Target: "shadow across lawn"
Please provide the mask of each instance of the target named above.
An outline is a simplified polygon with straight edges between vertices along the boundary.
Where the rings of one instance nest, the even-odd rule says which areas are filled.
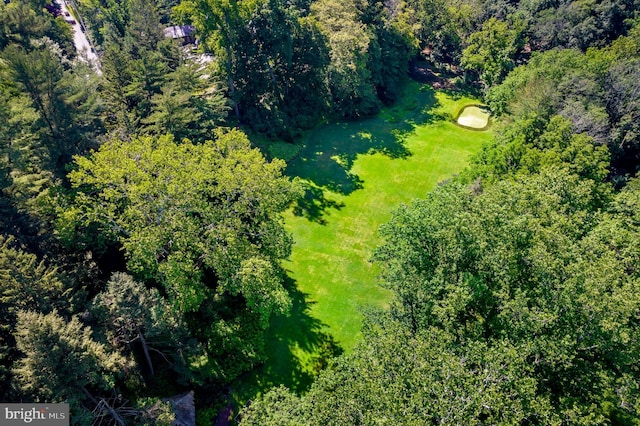
[[[325,226],[326,221],[323,217],[325,211],[330,208],[338,210],[342,209],[346,204],[327,198],[324,190],[307,182],[303,182],[304,195],[299,199],[293,209],[293,213],[297,216],[301,216],[305,217],[309,220]]]
[[[363,187],[364,181],[352,171],[353,164],[359,155],[380,153],[391,158],[407,158],[412,154],[405,145],[405,138],[418,127],[443,118],[432,112],[439,106],[434,91],[430,87],[413,83],[406,86],[407,92],[401,102],[382,111],[378,116],[362,120],[332,123],[321,126],[310,133],[296,158],[288,163],[286,172],[289,176],[302,178],[306,183],[305,194],[294,207],[294,214],[305,217],[311,221],[324,224],[323,214],[330,208],[339,209],[344,205],[327,198],[325,191],[347,195]]]
[[[265,336],[267,359],[263,365],[241,377],[239,386],[235,391],[240,400],[251,398],[257,394],[266,391],[275,386],[284,385],[296,393],[300,393],[306,391],[312,383],[314,376],[327,366],[331,358],[341,355],[344,351],[326,330],[327,326],[319,320],[310,315],[311,306],[315,303],[308,300],[308,295],[298,289],[295,280],[287,277],[285,281],[285,285],[292,300],[292,308],[289,315],[274,315]]]

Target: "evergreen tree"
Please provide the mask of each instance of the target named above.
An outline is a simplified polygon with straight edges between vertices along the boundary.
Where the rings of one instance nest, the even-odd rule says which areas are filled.
[[[182,321],[174,315],[172,310],[156,289],[148,289],[143,285],[133,280],[131,276],[124,273],[114,273],[107,284],[107,288],[94,299],[91,310],[97,321],[105,327],[108,341],[116,348],[122,349],[126,348],[133,349],[137,347],[141,348],[149,375],[153,378],[155,369],[151,354],[158,354],[165,361],[167,356],[160,350],[166,350],[173,361],[172,367],[185,374],[185,361],[182,356],[188,346],[190,338]]]
[[[82,325],[78,318],[74,317],[68,322],[56,311],[46,314],[29,311],[19,311],[15,335],[18,349],[23,355],[14,368],[15,384],[19,389],[35,401],[42,402],[68,402],[71,406],[73,416],[78,417],[82,415],[84,402],[92,409],[99,401],[98,393],[111,390],[115,383],[116,376],[125,369],[129,368],[129,362],[116,353],[109,352],[106,347],[93,339],[91,329]]]
[[[0,380],[2,392],[0,397],[4,400],[9,400],[12,393],[10,382],[10,368],[17,358],[15,338],[14,334],[17,322],[17,313],[22,310],[28,310],[37,312],[48,313],[55,309],[66,311],[78,300],[73,300],[81,295],[72,296],[71,291],[60,279],[55,268],[48,267],[42,262],[38,262],[36,256],[17,248],[15,239],[11,237],[4,237],[0,235],[0,342]]]

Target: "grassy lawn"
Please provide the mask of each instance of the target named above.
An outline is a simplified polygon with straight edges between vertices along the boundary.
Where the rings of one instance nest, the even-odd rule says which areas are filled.
[[[491,136],[491,130],[482,132],[463,129],[453,123],[453,119],[464,105],[478,102],[473,99],[434,91],[428,87],[409,83],[403,101],[373,118],[351,122],[326,124],[313,130],[300,142],[301,150],[289,161],[286,173],[303,181],[306,191],[305,197],[286,214],[286,227],[294,235],[295,243],[291,258],[284,265],[288,272],[290,288],[294,297],[294,308],[291,316],[274,318],[268,336],[268,361],[266,365],[242,378],[233,386],[235,397],[241,402],[273,385],[284,384],[292,389],[303,390],[308,386],[314,373],[323,366],[327,356],[349,350],[359,340],[363,306],[386,307],[391,295],[376,284],[377,267],[369,262],[374,249],[380,242],[377,231],[398,205],[423,196],[437,184],[463,169],[469,159]]]

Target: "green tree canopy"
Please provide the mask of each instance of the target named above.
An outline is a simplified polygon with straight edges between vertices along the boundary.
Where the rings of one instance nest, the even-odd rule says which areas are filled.
[[[507,22],[491,18],[483,23],[482,30],[474,33],[469,36],[466,47],[462,53],[461,64],[466,68],[478,71],[484,83],[490,87],[500,82],[514,66],[515,55],[524,43],[521,25],[518,21],[511,25]]]
[[[145,126],[142,131],[158,135],[168,133],[172,134],[179,140],[186,138],[198,142],[206,140],[214,128],[223,122],[228,113],[229,108],[228,101],[224,95],[220,83],[216,83],[212,78],[204,74],[205,70],[198,64],[184,64],[177,67],[175,71],[166,76],[167,82],[162,86],[160,94],[153,95],[151,99],[152,109],[151,115],[141,121]]]
[[[198,377],[226,382],[262,359],[263,343],[262,333],[273,312],[287,312],[291,302],[284,286],[279,261],[289,255],[292,242],[290,235],[284,230],[280,214],[298,194],[297,186],[282,175],[283,161],[266,162],[257,149],[252,149],[245,135],[238,130],[216,133],[216,140],[197,145],[187,141],[176,143],[172,136],[142,137],[126,142],[117,140],[104,144],[99,151],[86,158],[76,158],[76,169],[68,175],[74,190],[70,202],[60,210],[57,228],[62,238],[82,251],[118,247],[124,252],[129,272],[142,282],[163,289],[176,314],[185,320],[192,334],[207,352],[189,364]]]
[[[174,315],[172,309],[156,289],[148,289],[142,284],[134,281],[132,277],[124,273],[114,273],[107,284],[107,288],[95,297],[91,309],[97,321],[104,327],[106,336],[113,347],[121,349],[128,348],[133,349],[135,344],[141,347],[150,375],[154,376],[154,364],[152,360],[152,354],[160,354],[163,358],[165,350],[173,360],[172,365],[176,370],[185,371],[185,362],[182,356],[183,349],[188,348],[190,337],[184,323],[179,316]]]
[[[371,69],[367,66],[369,62],[371,43],[375,36],[369,29],[366,24],[362,22],[357,2],[353,1],[320,0],[312,4],[311,10],[312,14],[319,22],[326,37],[329,50],[330,62],[327,72],[328,85],[335,111],[339,114],[348,117],[355,117],[371,115],[379,110],[380,104],[372,79]]]
[[[533,366],[506,340],[489,345],[485,342],[475,341],[460,342],[442,330],[430,329],[413,334],[404,326],[379,314],[369,315],[363,330],[364,338],[351,354],[340,358],[317,378],[308,393],[299,398],[284,388],[277,388],[259,398],[243,411],[241,424],[261,426],[290,425],[386,425],[463,424],[467,425],[498,424],[516,425],[528,422],[550,424],[559,422],[546,397],[537,394],[537,382],[530,376]]]
[[[639,91],[637,71],[640,54],[640,26],[636,25],[627,36],[620,37],[607,48],[591,49],[584,53],[577,50],[553,50],[540,54],[533,55],[528,64],[517,68],[510,73],[503,83],[492,88],[487,94],[487,101],[494,113],[503,117],[506,122],[520,127],[519,120],[536,121],[543,126],[555,115],[560,115],[570,120],[576,133],[586,133],[593,138],[597,145],[607,145],[612,157],[611,171],[614,176],[634,176],[637,172],[640,149],[637,124],[638,116],[637,100]]]
[[[73,296],[70,289],[61,281],[56,269],[46,266],[43,262],[39,262],[36,256],[17,247],[15,239],[11,237],[6,238],[0,235],[0,343],[0,381],[2,389],[1,396],[8,401],[11,390],[10,381],[10,369],[12,364],[18,357],[15,346],[15,339],[13,334],[16,329],[18,313],[22,310],[30,310],[36,312],[48,313],[55,309],[68,310],[78,295]]]
[[[615,423],[632,424],[640,418],[638,315],[640,311],[640,274],[636,266],[640,257],[637,182],[614,198],[604,210],[594,208],[594,182],[555,168],[544,168],[538,173],[500,181],[476,193],[457,183],[444,184],[426,198],[400,208],[380,231],[386,242],[377,250],[375,258],[382,265],[382,283],[396,295],[389,314],[370,315],[363,328],[364,340],[351,354],[340,358],[317,378],[307,395],[296,396],[283,389],[274,390],[246,408],[243,424],[334,424],[338,425],[399,424],[608,424]]]
[[[15,334],[18,348],[24,355],[16,364],[14,371],[16,382],[23,392],[40,402],[59,402],[68,401],[76,410],[84,399],[93,399],[93,392],[108,390],[114,386],[116,374],[129,366],[127,361],[116,353],[110,353],[106,347],[93,339],[91,329],[83,326],[76,316],[69,323],[55,311],[45,315],[30,311],[19,311],[17,329]]]
[[[176,143],[171,136],[137,138],[129,142],[115,141],[107,143],[88,158],[76,158],[77,168],[68,175],[76,192],[73,203],[59,215],[60,232],[69,238],[78,229],[97,225],[103,238],[121,243],[130,268],[140,279],[157,282],[164,287],[173,303],[183,312],[197,311],[204,300],[221,294],[241,295],[265,322],[273,311],[287,311],[290,302],[280,280],[278,260],[290,255],[291,238],[284,230],[279,214],[297,194],[295,186],[281,175],[284,163],[280,161],[266,162],[258,150],[251,148],[245,135],[238,131],[218,133],[216,140],[197,145],[188,142]]]
[[[375,256],[384,266],[384,283],[397,294],[398,302],[393,309],[394,315],[416,332],[433,326],[444,329],[462,339],[489,341],[508,339],[534,367],[532,375],[541,386],[540,393],[550,395],[556,411],[567,421],[587,424],[602,422],[609,416],[640,416],[634,391],[638,384],[637,360],[640,355],[637,336],[640,280],[637,270],[628,266],[632,259],[639,260],[637,223],[630,227],[625,215],[600,214],[596,181],[581,179],[564,171],[545,168],[540,173],[501,181],[474,197],[467,188],[447,185],[410,207],[401,208],[381,231],[387,240]]]

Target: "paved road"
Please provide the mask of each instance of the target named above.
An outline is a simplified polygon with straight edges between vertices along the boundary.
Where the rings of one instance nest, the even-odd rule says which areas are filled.
[[[95,51],[92,47],[81,25],[71,14],[69,8],[64,0],[54,0],[59,5],[64,18],[68,21],[72,20],[77,21],[73,24],[69,23],[71,25],[73,32],[73,42],[80,58],[91,65],[98,74],[101,74],[99,59]]]

